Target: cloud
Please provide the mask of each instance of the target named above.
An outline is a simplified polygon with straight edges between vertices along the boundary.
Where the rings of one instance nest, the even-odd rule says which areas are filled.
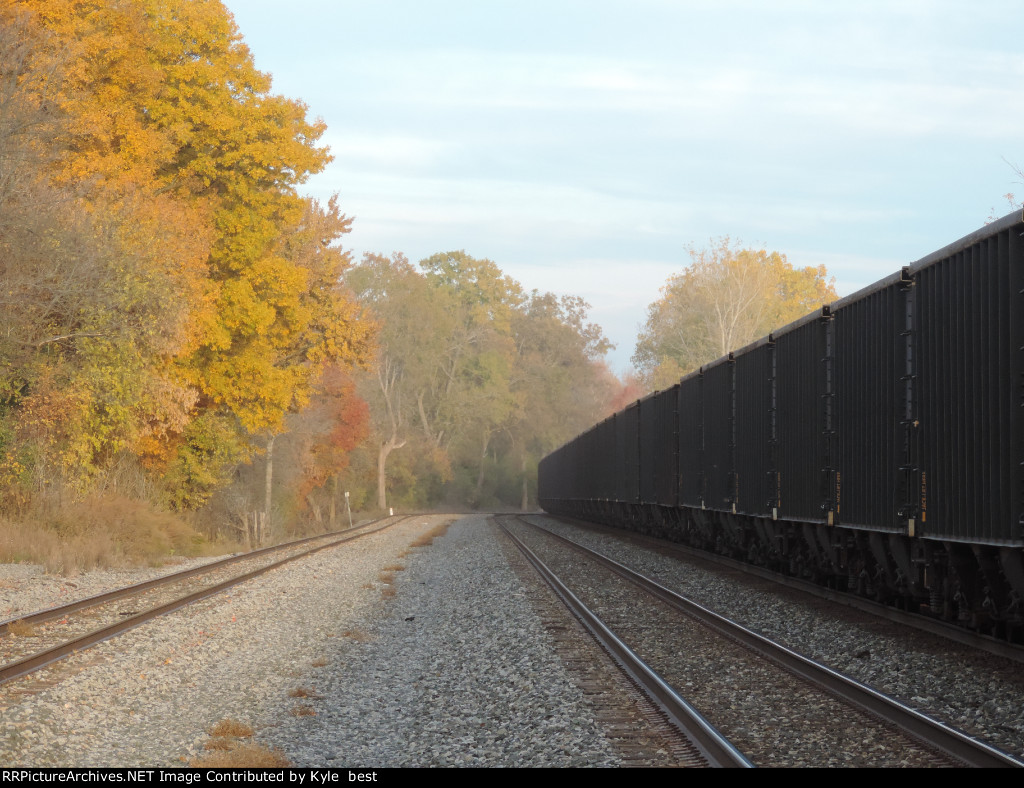
[[[375,134],[355,132],[347,133],[328,132],[322,140],[330,149],[337,163],[347,168],[369,169],[409,173],[428,169],[444,158],[451,145],[440,139],[408,134]]]
[[[679,139],[709,137],[746,138],[753,123],[764,133],[800,132],[801,125],[813,124],[813,133],[911,137],[944,132],[994,137],[1009,134],[1024,123],[1024,102],[1019,101],[1020,76],[1024,75],[1024,54],[958,48],[903,51],[896,42],[865,29],[830,33],[823,42],[807,43],[808,33],[790,33],[771,43],[782,51],[767,59],[761,51],[738,50],[720,58],[682,55],[675,59],[475,50],[423,49],[410,52],[379,50],[343,65],[368,84],[370,92],[364,100],[375,106],[414,108],[431,122],[439,116],[452,118],[444,133],[460,134],[459,124],[479,130],[485,113],[493,113],[493,123],[500,124],[510,111],[552,115],[573,112],[616,117],[643,135],[652,119],[661,127],[671,126]],[[534,123],[534,133],[542,134],[547,123]]]
[[[321,198],[338,191],[344,211],[357,218],[348,244],[358,251],[404,251],[413,260],[450,248],[492,258],[528,287],[582,295],[594,304],[593,316],[629,358],[638,324],[669,273],[687,264],[686,246],[725,234],[784,252],[796,266],[827,264],[844,296],[976,228],[1018,179],[1000,157],[1019,162],[1024,54],[1019,46],[1020,0],[969,5],[951,0],[841,4],[804,0],[692,0],[459,2],[346,4],[297,0],[284,21],[272,0],[230,0],[249,37],[248,19],[263,22],[262,43],[253,41],[257,61],[327,121],[334,162],[307,187]]]

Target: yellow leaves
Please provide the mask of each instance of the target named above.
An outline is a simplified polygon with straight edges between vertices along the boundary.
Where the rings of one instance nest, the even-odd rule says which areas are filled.
[[[60,67],[62,79],[56,101],[69,119],[66,129],[66,144],[71,155],[63,157],[55,175],[60,183],[76,183],[93,176],[113,180],[132,179],[138,182],[146,180],[139,163],[151,160],[164,148],[159,130],[149,126],[142,115],[145,98],[158,90],[159,72],[145,56],[146,19],[131,3],[103,4],[98,8],[92,4],[69,3],[64,0],[17,0],[18,7],[34,13],[37,20],[51,35],[39,56]]]
[[[254,339],[264,339],[277,316],[274,306],[260,298],[250,282],[240,277],[226,280],[223,284],[217,311],[218,318],[225,329],[234,340],[250,341]]]
[[[250,433],[279,428],[286,412],[304,403],[310,371],[302,367],[279,368],[273,364],[275,353],[265,342],[253,341],[229,355],[224,354],[206,364],[202,371],[204,388],[213,393],[216,402],[227,407],[234,414],[245,429]]]
[[[72,272],[86,253],[96,280],[61,320],[61,333],[94,340],[53,344],[41,366],[79,399],[56,406],[34,390],[24,397],[21,430],[53,437],[65,464],[98,467],[115,452],[129,447],[154,466],[174,466],[206,490],[218,474],[200,467],[218,453],[199,445],[215,423],[254,432],[279,428],[285,413],[303,406],[322,364],[362,364],[368,360],[372,325],[338,284],[349,257],[333,244],[351,228],[333,200],[326,209],[297,194],[296,187],[331,159],[318,142],[326,126],[308,119],[304,103],[270,94],[270,76],[259,72],[221,0],[11,0],[38,33],[32,54],[37,66],[24,74],[56,74],[58,78],[27,78],[22,88],[31,107],[57,106],[60,119],[49,139],[47,180],[77,197],[67,203],[75,221],[46,237],[47,251]],[[35,385],[42,380],[37,370],[21,375]]]
[[[837,298],[833,280],[828,280],[825,266],[796,270],[781,253],[764,250],[739,248],[728,238],[723,238],[707,249],[690,249],[691,265],[670,278],[662,290],[663,297],[649,307],[647,322],[639,337],[633,361],[645,378],[648,388],[663,387],[674,382],[679,372],[686,373],[803,316],[818,306]]]

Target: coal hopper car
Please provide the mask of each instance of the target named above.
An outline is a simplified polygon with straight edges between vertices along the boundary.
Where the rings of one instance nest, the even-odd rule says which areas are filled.
[[[545,511],[660,536],[1018,641],[1024,631],[1024,238],[1024,218],[1019,211],[909,265],[890,276],[698,369],[669,389],[649,395],[589,429],[541,460],[538,497]]]

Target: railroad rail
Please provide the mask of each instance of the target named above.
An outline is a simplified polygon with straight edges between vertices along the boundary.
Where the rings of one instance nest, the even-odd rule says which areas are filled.
[[[874,718],[897,727],[925,746],[958,764],[980,767],[1022,767],[1024,763],[1016,758],[927,716],[875,690],[745,628],[683,597],[606,556],[521,518],[521,522],[577,551],[671,607],[750,651]]]
[[[0,623],[0,636],[10,636],[11,628],[17,623],[26,626],[36,626],[143,595],[151,591],[217,572],[238,563],[272,559],[258,567],[160,603],[140,612],[113,615],[115,620],[0,666],[0,685],[39,670],[67,656],[134,628],[155,618],[211,596],[295,560],[396,525],[414,515],[378,519],[349,530],[310,537],[228,557],[202,566],[181,571],[5,621]],[[289,553],[284,557],[273,560],[274,553]]]
[[[839,591],[799,578],[712,552],[662,538],[571,517],[545,515],[565,524],[603,534],[641,546],[649,547],[665,553],[759,578],[837,604],[953,641],[969,647],[1024,664],[1024,647],[923,614],[900,609],[847,592]]]
[[[748,768],[754,765],[700,714],[601,621],[599,617],[583,604],[541,560],[538,556],[507,528],[505,524],[498,520],[499,526],[556,594],[642,691],[663,714],[668,722],[688,739],[708,766]]]

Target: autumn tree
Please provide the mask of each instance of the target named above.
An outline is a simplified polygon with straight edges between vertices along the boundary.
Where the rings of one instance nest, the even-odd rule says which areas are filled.
[[[115,456],[163,428],[181,428],[196,397],[169,376],[168,361],[186,344],[196,291],[191,269],[209,252],[209,234],[191,223],[192,216],[175,201],[159,194],[145,195],[128,183],[115,190],[90,183],[62,183],[53,173],[65,164],[67,139],[75,120],[61,103],[75,49],[56,51],[56,35],[41,28],[36,18],[16,4],[0,9],[0,242],[0,357],[6,369],[0,385],[0,419],[5,437],[0,443],[0,469],[7,491],[64,481],[79,489]]]
[[[369,253],[346,275],[346,282],[360,302],[370,311],[378,324],[375,361],[372,372],[360,377],[359,392],[369,405],[377,469],[377,508],[383,510],[388,506],[388,463],[392,453],[420,437],[429,452],[444,440],[444,431],[434,433],[435,425],[426,414],[434,411],[431,391],[445,358],[445,339],[452,331],[451,306],[445,293],[434,291],[426,280],[404,255],[397,253],[390,256]]]
[[[447,296],[451,332],[444,340],[442,364],[435,372],[432,389],[433,431],[447,436],[445,445],[463,467],[472,467],[477,472],[470,503],[480,500],[486,459],[492,441],[514,415],[517,405],[511,386],[515,362],[514,319],[525,298],[521,286],[489,259],[472,257],[461,250],[436,254],[420,262],[420,266],[434,291]]]
[[[349,467],[352,452],[367,439],[369,430],[369,411],[367,403],[357,394],[355,383],[347,372],[333,365],[325,369],[310,406],[293,418],[289,433],[298,437],[303,442],[300,456],[301,478],[296,486],[298,499],[311,510],[316,521],[321,522],[321,510],[326,509],[327,522],[333,528],[337,523],[341,475]]]
[[[339,280],[351,261],[338,243],[351,226],[334,201],[323,206],[298,194],[298,187],[331,159],[319,142],[325,125],[308,119],[303,103],[272,94],[269,76],[258,71],[230,15],[219,0],[125,0],[115,3],[13,0],[3,7],[5,31],[23,27],[9,39],[31,43],[0,61],[0,100],[5,108],[0,127],[0,199],[13,231],[3,235],[5,292],[12,304],[0,353],[18,365],[5,399],[7,434],[39,432],[51,462],[100,472],[118,453],[129,452],[153,469],[172,505],[189,508],[201,505],[237,462],[262,449],[269,457],[274,437],[284,429],[286,416],[305,407],[325,364],[364,364],[369,358],[371,326]]]
[[[369,255],[348,273],[347,282],[380,322],[376,374],[363,377],[360,388],[369,403],[378,463],[378,507],[383,508],[397,486],[403,487],[402,497],[426,505],[437,502],[430,496],[445,495],[451,503],[475,505],[497,496],[511,504],[526,486],[540,456],[580,430],[601,412],[610,390],[608,370],[596,362],[609,347],[599,328],[586,321],[586,305],[581,299],[525,292],[517,281],[504,274],[494,262],[457,251],[437,254],[420,262],[419,271],[401,255]]]
[[[588,427],[603,415],[618,385],[602,360],[612,346],[598,325],[587,322],[588,303],[578,297],[541,293],[534,290],[514,315],[513,330],[516,352],[513,392],[518,404],[513,417],[506,426],[510,452],[518,463],[520,479],[520,507],[526,510],[532,498],[531,481],[535,478],[537,464],[542,457]]]
[[[309,405],[286,418],[285,430],[275,436],[272,454],[235,469],[232,482],[214,493],[209,507],[221,521],[230,524],[240,540],[251,538],[257,513],[266,512],[266,490],[269,477],[274,517],[289,537],[339,526],[339,504],[344,509],[341,480],[348,471],[353,452],[368,436],[368,415],[366,403],[357,395],[350,371],[336,365],[329,365],[313,389]],[[268,478],[266,470],[272,461],[274,470]]]
[[[633,362],[649,390],[672,385],[679,377],[772,331],[837,298],[833,279],[829,279],[825,266],[796,269],[778,252],[741,248],[726,237],[707,248],[690,248],[691,264],[679,274],[672,276],[662,288],[662,297],[649,306],[647,320],[639,336]]]

